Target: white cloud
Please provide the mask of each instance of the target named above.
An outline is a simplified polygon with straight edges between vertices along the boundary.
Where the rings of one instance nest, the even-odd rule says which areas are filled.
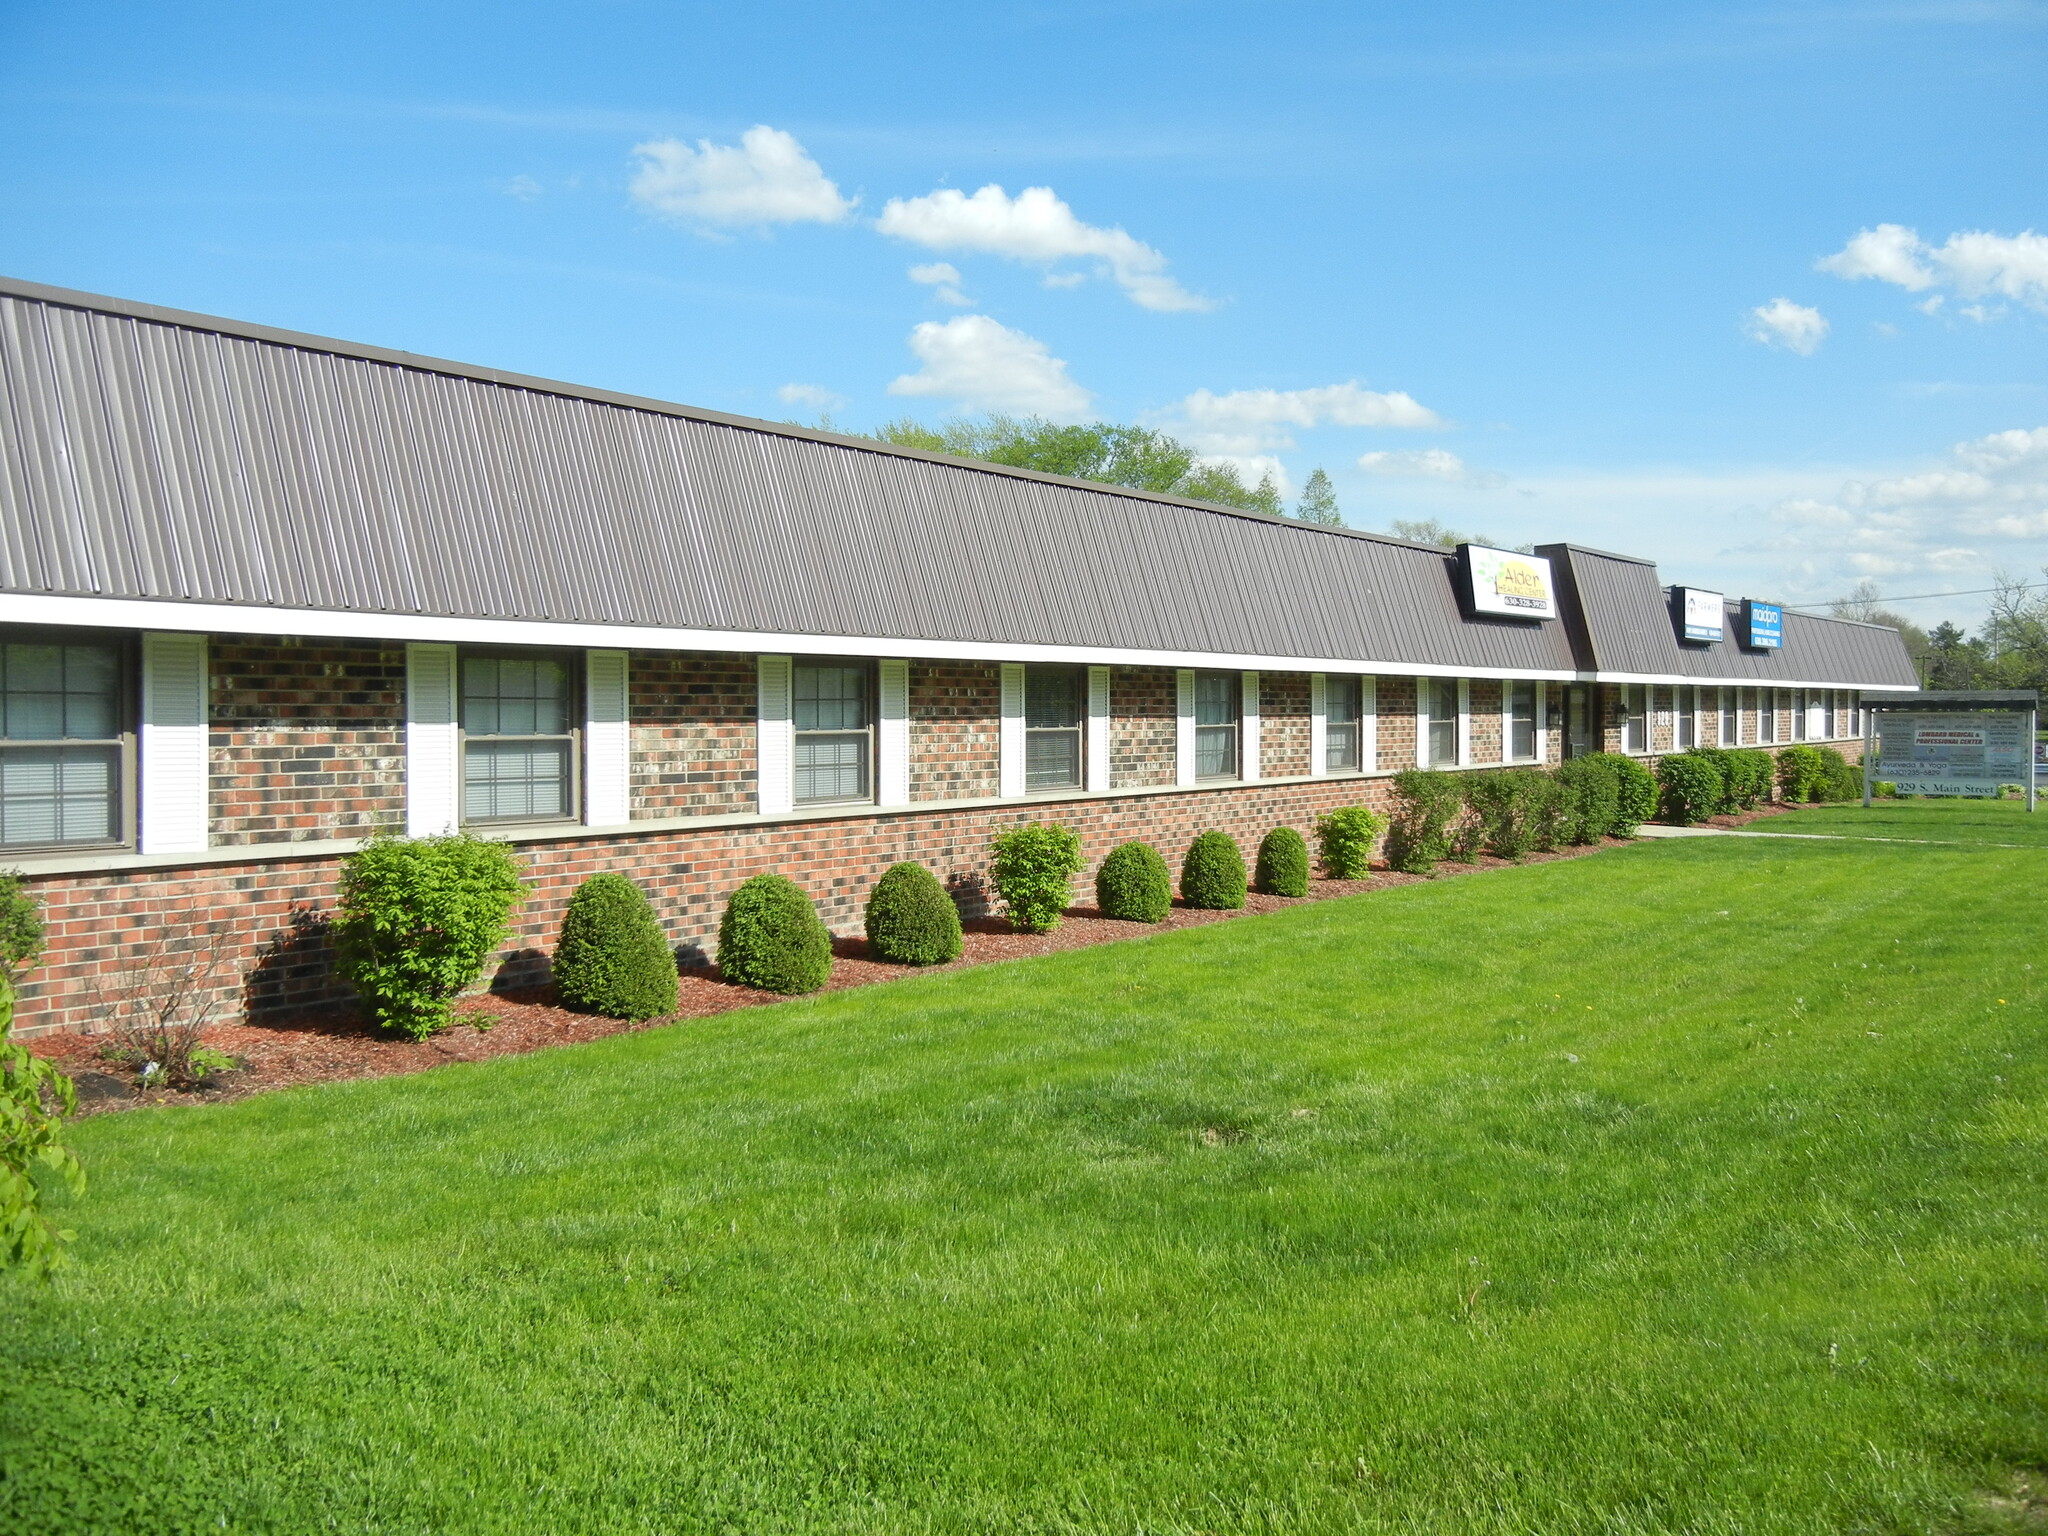
[[[970,195],[949,188],[911,199],[890,199],[876,224],[881,233],[940,251],[972,251],[1043,264],[1073,258],[1096,260],[1140,307],[1161,311],[1206,310],[1212,302],[1182,288],[1167,272],[1163,254],[1119,229],[1084,224],[1049,187],[1028,187],[1013,199],[993,182]],[[1075,274],[1053,274],[1070,280]]]
[[[1202,388],[1157,417],[1203,452],[1220,455],[1253,454],[1296,446],[1291,430],[1328,426],[1417,429],[1443,427],[1443,419],[1404,392],[1375,392],[1354,382],[1292,391],[1242,390],[1219,395]]]
[[[1799,305],[1782,296],[1751,310],[1748,333],[1753,339],[1764,344],[1782,346],[1802,356],[1811,356],[1828,333],[1829,323],[1816,308]]]
[[[1496,472],[1472,469],[1456,454],[1440,447],[1422,450],[1376,451],[1366,453],[1356,460],[1360,469],[1377,476],[1399,479],[1439,480],[1482,489],[1494,489],[1506,483],[1506,477]]]
[[[1057,421],[1074,421],[1087,415],[1092,396],[1066,374],[1067,363],[1051,356],[1042,342],[983,315],[964,315],[944,322],[926,321],[913,328],[908,345],[923,366],[917,373],[900,376],[888,386],[890,394],[948,399],[962,407],[1042,416]]]
[[[1817,269],[1848,279],[1873,279],[1918,292],[1942,286],[1967,299],[2000,298],[2048,312],[2048,236],[2028,230],[2009,237],[1986,231],[1957,231],[1938,247],[1929,245],[1911,228],[1893,223],[1857,232],[1841,251],[1817,261]],[[1943,295],[1937,292],[1919,307],[1931,314],[1939,309]],[[1996,317],[1998,311],[1979,308],[1969,316],[1981,320]]]
[[[1246,486],[1255,487],[1269,477],[1282,498],[1292,498],[1296,489],[1283,463],[1277,456],[1268,454],[1203,454],[1197,456],[1197,463],[1203,465],[1227,465],[1237,470],[1241,480]]]
[[[534,178],[524,174],[515,176],[500,184],[499,189],[506,195],[521,201],[530,202],[539,198],[543,192],[543,186]]]
[[[699,139],[696,150],[675,139],[650,141],[634,147],[640,162],[629,187],[632,198],[655,214],[678,221],[716,227],[738,227],[807,222],[834,223],[843,220],[854,208],[791,134],[759,124],[743,133],[739,146],[723,146]]]
[[[913,282],[932,287],[936,298],[943,303],[957,307],[967,307],[972,301],[961,291],[962,277],[958,270],[949,263],[938,262],[913,266],[908,269],[908,275]]]
[[[780,386],[776,391],[777,398],[786,404],[807,407],[826,414],[843,409],[850,403],[846,398],[824,387],[808,383],[792,382]]]

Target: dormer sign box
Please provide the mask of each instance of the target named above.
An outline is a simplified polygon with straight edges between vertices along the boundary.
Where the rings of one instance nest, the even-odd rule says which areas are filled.
[[[1725,595],[1719,592],[1687,587],[1674,587],[1673,592],[1673,614],[1682,640],[1697,643],[1719,643],[1725,638]]]
[[[1744,598],[1742,606],[1744,630],[1743,645],[1750,650],[1777,650],[1783,647],[1783,609],[1781,605]]]
[[[1459,547],[1465,601],[1470,613],[1533,620],[1555,619],[1558,614],[1555,588],[1550,561],[1538,556],[1467,543]]]

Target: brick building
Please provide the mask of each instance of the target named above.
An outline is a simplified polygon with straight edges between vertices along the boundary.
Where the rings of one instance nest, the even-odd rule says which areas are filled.
[[[1861,693],[1916,684],[1897,633],[1663,587],[1651,562],[1565,545],[1458,553],[178,312],[0,279],[0,866],[21,870],[46,904],[52,948],[23,997],[23,1033],[85,1023],[84,982],[192,923],[232,920],[244,1001],[254,1010],[332,995],[321,921],[342,857],[370,836],[474,827],[517,844],[531,885],[507,975],[539,970],[570,889],[601,868],[641,881],[685,955],[710,943],[726,895],[750,873],[777,868],[806,885],[835,929],[852,931],[874,876],[903,857],[929,864],[973,911],[994,831],[1049,817],[1079,828],[1091,857],[1142,836],[1175,862],[1195,832],[1218,826],[1245,842],[1338,805],[1385,802],[1387,776],[1417,764],[1463,770],[1609,749],[1651,756],[1690,745],[1858,739]]]

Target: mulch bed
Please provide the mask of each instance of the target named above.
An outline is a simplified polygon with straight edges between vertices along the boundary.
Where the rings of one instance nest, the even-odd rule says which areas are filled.
[[[665,1018],[635,1023],[575,1012],[556,1005],[551,987],[468,995],[456,1001],[454,1026],[421,1042],[392,1038],[361,1020],[352,1004],[335,1005],[248,1023],[220,1023],[205,1029],[204,1043],[245,1063],[194,1091],[140,1090],[134,1069],[102,1058],[106,1037],[56,1032],[25,1043],[74,1077],[83,1114],[165,1102],[226,1101],[297,1085],[418,1072],[449,1063],[526,1053],[785,1000],[719,979],[715,966],[682,970],[679,1009]],[[1195,927],[1324,900],[1513,866],[1484,855],[1471,864],[1446,863],[1429,877],[1379,870],[1363,880],[1314,880],[1308,897],[1290,898],[1250,894],[1242,911],[1199,910],[1176,905],[1162,924],[1146,925],[1101,917],[1093,906],[1070,907],[1062,926],[1050,934],[1019,933],[1001,918],[976,919],[965,924],[963,957],[943,967],[915,968],[868,959],[863,937],[835,939],[834,969],[825,991],[843,990],[923,974],[1139,938],[1165,930]],[[1529,855],[1522,863],[1541,863],[1577,857],[1625,844],[1611,839],[1592,845]],[[1715,819],[1732,824],[1752,817]]]

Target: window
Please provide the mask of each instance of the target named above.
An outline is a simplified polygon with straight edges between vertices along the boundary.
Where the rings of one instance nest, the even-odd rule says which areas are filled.
[[[1791,730],[1793,741],[1803,741],[1808,737],[1809,715],[1807,704],[1807,693],[1803,690],[1793,691],[1790,697]]]
[[[1645,753],[1648,749],[1647,686],[1642,684],[1620,685],[1621,750],[1626,753]]]
[[[1757,693],[1758,725],[1758,743],[1769,744],[1776,742],[1776,705],[1775,690],[1759,689]]]
[[[1085,675],[1080,667],[1034,666],[1026,667],[1026,791],[1046,791],[1079,788],[1082,782],[1083,735],[1085,712]]]
[[[873,798],[873,667],[869,663],[799,662],[792,667],[792,695],[794,736],[793,799],[798,804],[863,802]]]
[[[1329,676],[1326,682],[1326,758],[1324,772],[1359,772],[1363,766],[1363,690],[1361,677]]]
[[[1238,775],[1238,743],[1242,697],[1241,674],[1234,672],[1197,672],[1195,679],[1196,775],[1198,779],[1233,778]]]
[[[1824,740],[1834,737],[1832,691],[1814,690],[1809,696],[1809,736]]]
[[[461,655],[461,727],[463,735],[463,820],[470,822],[546,821],[572,818],[576,808],[577,733],[574,725],[572,673],[567,655],[557,653],[467,652]]]
[[[1722,747],[1733,747],[1739,744],[1739,690],[1724,687],[1718,690],[1719,700],[1719,722],[1718,745]]]
[[[1534,761],[1537,755],[1537,683],[1525,681],[1506,684],[1507,723],[1506,738],[1508,761]]]
[[[1426,678],[1418,681],[1418,697],[1422,722],[1424,765],[1432,768],[1457,766],[1458,760],[1459,689],[1456,679]]]
[[[129,743],[122,647],[118,644],[45,642],[0,644],[0,845],[10,848],[112,843],[124,840],[126,812],[122,793]]]
[[[1691,749],[1697,745],[1698,690],[1692,687],[1682,687],[1674,691],[1674,746],[1680,750]]]

